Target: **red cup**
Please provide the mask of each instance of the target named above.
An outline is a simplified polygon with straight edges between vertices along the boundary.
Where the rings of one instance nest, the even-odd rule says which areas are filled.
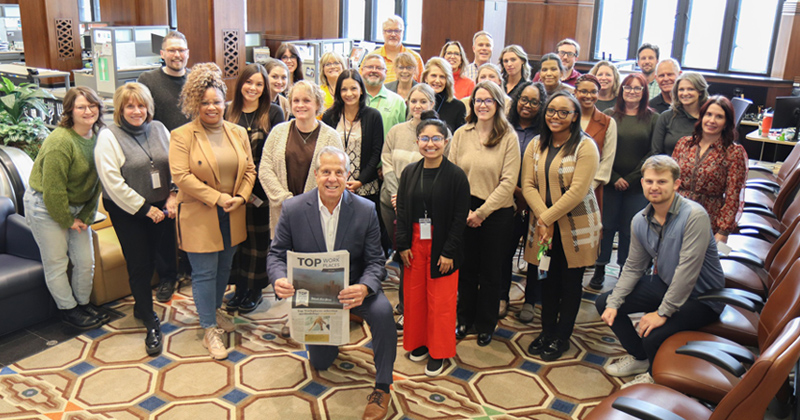
[[[761,128],[762,136],[764,137],[768,137],[772,125],[773,119],[773,114],[765,114],[762,120],[761,124]]]

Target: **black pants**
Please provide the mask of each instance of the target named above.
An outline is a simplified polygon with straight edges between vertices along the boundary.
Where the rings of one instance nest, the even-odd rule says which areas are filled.
[[[709,306],[693,298],[689,298],[679,310],[669,317],[664,325],[651,331],[647,337],[640,337],[628,315],[635,313],[656,311],[662,302],[668,287],[657,275],[646,275],[639,279],[634,288],[617,311],[617,315],[611,328],[627,352],[639,360],[649,359],[651,366],[659,347],[667,338],[676,333],[682,331],[699,329],[719,319],[719,314]],[[599,296],[595,303],[598,313],[602,314],[605,310],[610,291]]]
[[[120,208],[109,199],[103,199],[103,204],[110,217],[122,249],[126,262],[131,291],[135,301],[134,309],[148,328],[152,328],[154,324],[151,280],[157,265],[156,260],[160,259],[162,263],[167,265],[171,262],[170,270],[175,271],[176,260],[175,241],[175,220],[166,218],[159,223],[154,223],[150,218],[134,216]],[[153,204],[158,208],[163,208],[163,202]]]
[[[464,262],[459,270],[457,317],[459,324],[474,325],[478,333],[492,333],[497,324],[500,294],[500,279],[504,267],[508,262],[507,258],[508,239],[511,235],[513,207],[498,209],[484,220],[481,226],[477,228],[466,227],[464,233]],[[471,210],[477,209],[484,201],[472,196]]]
[[[507,249],[507,263],[503,265],[503,270],[500,279],[500,288],[499,295],[501,300],[509,301],[509,293],[513,275],[512,268],[514,264],[514,259],[520,240],[526,238],[527,234],[529,217],[527,213],[524,216],[520,214],[514,214],[512,217],[512,226],[511,235],[506,243]]]
[[[564,251],[559,226],[556,222],[554,229],[552,247],[549,253],[551,259],[546,278],[541,281],[542,311],[542,332],[546,335],[568,341],[572,333],[581,302],[582,294],[582,281],[585,267],[575,268],[569,268]]]

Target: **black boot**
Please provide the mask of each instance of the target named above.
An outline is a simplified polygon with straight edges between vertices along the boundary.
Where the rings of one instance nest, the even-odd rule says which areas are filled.
[[[226,304],[226,310],[231,311],[235,310],[240,309],[240,306],[246,299],[248,292],[247,288],[241,287],[237,287],[235,291],[234,295]]]
[[[157,290],[156,295],[157,301],[164,303],[170,301],[175,290],[176,281],[165,280],[160,283]]]
[[[62,320],[68,324],[80,329],[92,329],[101,325],[102,321],[96,317],[90,315],[85,312],[76,306],[74,308],[66,310],[62,310]]]
[[[590,281],[589,286],[591,289],[598,290],[602,290],[605,276],[605,264],[601,265],[596,265],[595,268],[594,273]]]
[[[261,289],[252,289],[246,296],[244,300],[240,304],[238,309],[240,314],[244,314],[249,313],[253,311],[262,303],[263,299],[263,294]]]
[[[160,329],[160,323],[156,322],[153,327],[147,329],[145,340],[145,345],[146,351],[149,356],[156,356],[162,352],[163,342],[163,337],[162,333]]]

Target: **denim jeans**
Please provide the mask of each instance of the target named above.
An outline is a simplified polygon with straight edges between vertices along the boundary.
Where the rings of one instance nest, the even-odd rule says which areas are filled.
[[[229,279],[233,260],[237,247],[231,246],[230,221],[229,215],[221,207],[217,207],[220,228],[223,240],[223,250],[209,253],[199,253],[187,252],[192,271],[192,291],[201,327],[205,329],[216,326],[216,309],[221,307],[224,293]]]
[[[90,228],[84,231],[78,231],[71,229],[65,229],[52,219],[44,203],[42,194],[29,188],[24,195],[24,204],[26,221],[31,228],[34,237],[40,249],[46,282],[47,286],[59,309],[71,309],[80,304],[88,304],[92,289],[94,269],[94,252],[92,242],[92,232]],[[77,215],[83,207],[79,206],[68,206],[73,217]],[[73,265],[71,279],[71,283],[67,273],[68,265],[71,260]]]

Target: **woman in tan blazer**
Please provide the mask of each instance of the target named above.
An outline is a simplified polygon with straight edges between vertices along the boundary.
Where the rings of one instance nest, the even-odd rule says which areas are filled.
[[[231,319],[220,309],[237,245],[246,239],[246,211],[244,205],[250,197],[256,176],[248,135],[242,127],[224,120],[226,86],[221,77],[221,70],[213,62],[194,65],[181,92],[180,101],[183,113],[192,118],[191,122],[178,128],[171,133],[169,158],[173,181],[178,187],[178,246],[187,253],[192,267],[192,291],[201,327],[205,329],[203,344],[214,359],[227,358],[227,350],[221,339],[223,332],[232,332],[235,328]]]

